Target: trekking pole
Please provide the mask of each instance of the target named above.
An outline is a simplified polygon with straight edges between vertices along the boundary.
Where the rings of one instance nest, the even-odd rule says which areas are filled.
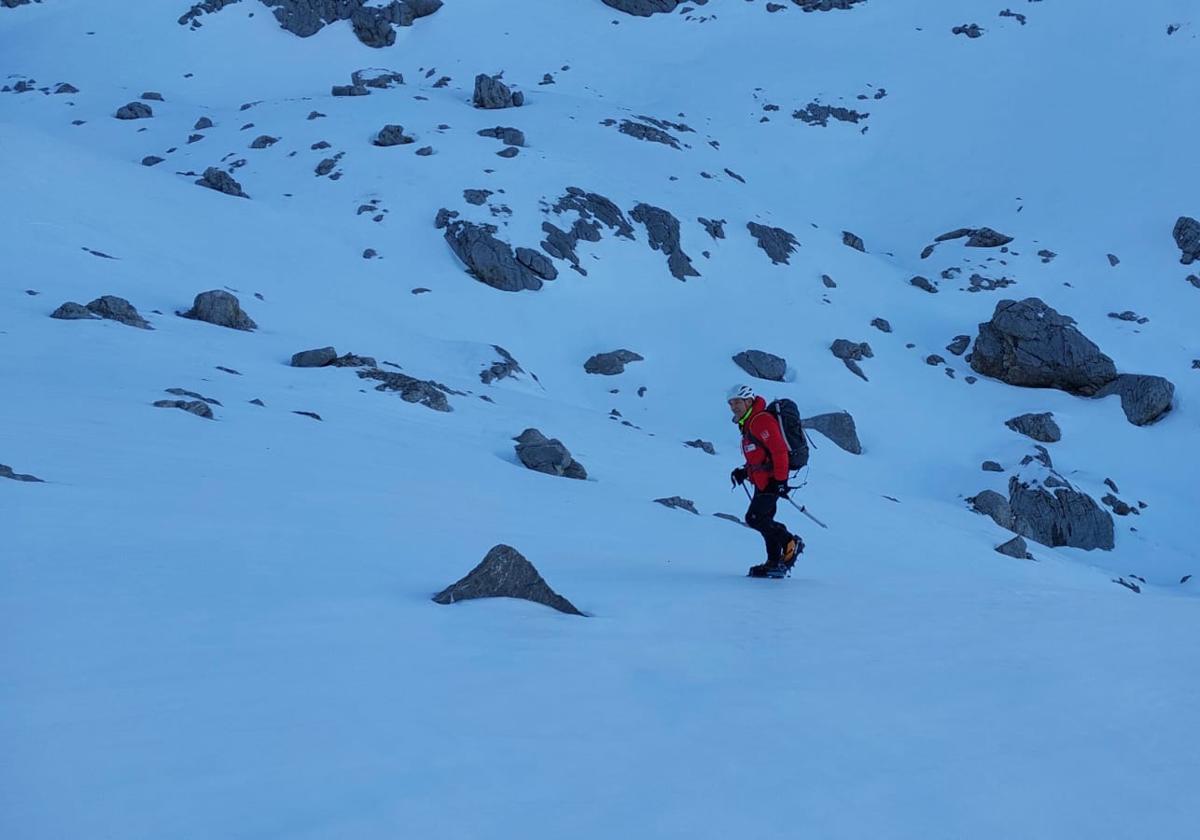
[[[828,530],[828,526],[807,511],[806,506],[797,504],[790,496],[785,497],[788,502],[794,506],[797,510],[823,528]]]

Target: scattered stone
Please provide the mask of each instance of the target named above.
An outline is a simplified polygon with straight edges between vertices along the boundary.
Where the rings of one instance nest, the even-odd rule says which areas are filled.
[[[44,483],[42,479],[30,474],[23,474],[15,473],[13,469],[6,464],[0,464],[0,478],[4,478],[21,482],[38,483]]]
[[[161,101],[165,100],[160,92],[153,91],[143,92],[140,98],[144,100]]]
[[[376,250],[372,248],[366,248],[362,253],[362,259],[372,259],[378,256],[378,254]]]
[[[509,146],[495,153],[499,156],[505,158],[514,158],[519,152],[519,148],[515,146]]]
[[[475,79],[473,98],[473,103],[476,108],[487,109],[501,109],[520,106],[523,102],[523,96],[516,94],[497,76],[491,76],[484,74],[478,74]]]
[[[331,89],[331,95],[335,97],[345,97],[366,96],[371,93],[364,85],[334,85]]]
[[[76,302],[68,301],[59,306],[50,316],[51,318],[65,320],[92,319],[98,319],[99,316],[95,314],[86,307]]]
[[[1115,364],[1097,346],[1076,329],[1074,320],[1060,314],[1038,298],[1028,298],[1022,301],[1003,300],[998,303],[991,320],[980,325],[970,362],[973,371],[1011,384],[1026,387],[1049,387],[1090,397],[1116,378]]]
[[[545,605],[569,615],[584,615],[571,602],[554,592],[529,561],[515,549],[500,543],[491,549],[480,564],[466,576],[433,597],[434,602],[445,605],[478,598],[503,597],[518,598]]]
[[[478,206],[485,204],[489,196],[493,194],[491,190],[483,189],[465,189],[463,192],[464,199],[467,203]]]
[[[711,455],[715,455],[715,449],[712,443],[701,439],[698,439],[690,441],[685,441],[683,445],[693,448],[699,449]]]
[[[1140,515],[1140,511],[1121,500],[1111,493],[1105,495],[1101,501],[1112,509],[1114,513],[1120,516],[1127,516],[1131,514]]]
[[[524,373],[523,369],[510,353],[498,345],[493,345],[493,349],[500,355],[501,359],[493,363],[479,374],[483,384],[489,384],[500,379],[509,378],[515,378],[516,374]]]
[[[650,247],[667,255],[669,271],[677,280],[686,281],[686,277],[695,277],[700,276],[692,265],[690,258],[680,247],[680,227],[678,219],[666,210],[643,203],[638,203],[629,214],[634,221],[645,225]]]
[[[792,116],[811,126],[827,127],[829,119],[856,124],[868,118],[870,114],[838,106],[830,106],[812,100],[805,108],[793,112]]]
[[[958,335],[953,340],[946,348],[948,351],[957,356],[961,356],[969,346],[971,340],[969,335]]]
[[[432,146],[425,146],[418,148],[414,153],[418,156],[430,156],[434,154],[434,150]]]
[[[1121,374],[1094,394],[1095,398],[1101,399],[1116,393],[1120,396],[1122,408],[1128,420],[1136,426],[1145,426],[1155,422],[1171,410],[1175,386],[1168,380],[1160,376],[1128,374]]]
[[[1061,441],[1061,431],[1050,411],[1042,413],[1028,413],[1007,420],[1005,424],[1009,429],[1044,443],[1051,443]]]
[[[435,229],[441,229],[446,228],[451,221],[459,216],[459,212],[449,210],[445,208],[440,208],[435,217]]]
[[[724,227],[725,219],[715,220],[710,220],[699,216],[698,221],[705,229],[708,234],[714,239],[725,239]]]
[[[999,16],[1004,17],[1014,17],[1023,27],[1026,23],[1026,17],[1024,14],[1012,12],[1011,10],[1006,8],[999,13]]]
[[[322,420],[321,416],[315,412],[300,410],[293,410],[291,413],[312,418],[313,419],[320,421]]]
[[[216,366],[216,369],[233,375],[241,375],[239,371],[228,367],[222,366]]]
[[[221,406],[222,404],[216,399],[206,397],[196,392],[177,387],[165,389],[165,392],[176,396],[187,397],[201,401],[211,405]]]
[[[1028,552],[1026,542],[1021,536],[1017,536],[994,548],[997,552],[1013,558],[1030,560],[1034,559],[1032,554]]]
[[[361,356],[351,353],[347,353],[331,361],[331,366],[340,368],[355,367],[376,367],[377,363],[375,357],[369,357]]]
[[[117,321],[130,326],[149,330],[153,328],[137,311],[128,301],[122,298],[110,295],[106,295],[92,301],[87,305],[87,309],[101,318]]]
[[[1108,317],[1113,319],[1142,324],[1148,323],[1149,319],[1138,315],[1134,311],[1127,310],[1119,313],[1113,312],[1108,313]]]
[[[683,0],[603,0],[605,5],[631,15],[646,17],[656,13],[668,13],[673,11]]]
[[[214,419],[213,413],[207,402],[200,400],[161,400],[153,403],[153,407],[172,408],[177,408],[207,419]]]
[[[254,399],[249,401],[251,405],[252,404],[257,406],[264,407],[265,403],[259,398]]]
[[[974,39],[982,36],[984,30],[974,23],[968,25],[956,26],[952,29],[952,33],[965,35],[969,38]]]
[[[325,348],[314,349],[298,352],[293,355],[290,363],[291,367],[308,368],[322,367],[332,364],[337,357],[336,350],[332,347],[323,347]]]
[[[60,83],[55,87],[54,92],[56,95],[67,94],[75,94],[80,92],[78,88],[69,83]]]
[[[982,463],[981,468],[983,471],[996,472],[1004,472],[1003,468],[998,462],[987,460]]]
[[[758,350],[750,349],[739,353],[733,357],[734,363],[751,376],[757,378],[772,381],[783,382],[787,364],[786,360],[773,354]]]
[[[257,325],[241,308],[237,297],[224,290],[210,290],[196,295],[192,308],[186,312],[176,312],[179,316],[237,330],[248,331],[257,329]]]
[[[1037,253],[1043,264],[1049,264],[1057,255],[1056,253],[1047,249],[1040,249]]]
[[[1180,216],[1173,229],[1173,234],[1176,244],[1182,252],[1180,262],[1185,265],[1189,265],[1200,257],[1200,222],[1193,218],[1185,216]]]
[[[1110,265],[1110,266],[1115,267],[1120,263],[1120,259],[1115,255],[1110,253],[1106,255]]]
[[[306,119],[311,121],[317,119],[326,117],[326,115],[320,112],[314,110],[310,112]]]
[[[843,450],[856,455],[861,455],[863,451],[862,446],[858,437],[854,419],[848,412],[842,411],[818,415],[802,419],[802,426],[806,429],[812,429],[827,437]]]
[[[892,333],[892,328],[890,324],[886,319],[880,318],[876,318],[871,321],[871,325],[884,333]]]
[[[143,158],[141,162],[142,166],[154,166],[164,161],[164,158],[152,155],[150,155]]]
[[[843,231],[842,236],[843,244],[861,252],[865,252],[865,245],[862,239],[853,233],[848,231]]]
[[[744,527],[748,527],[742,518],[731,514],[718,512],[713,514],[714,517],[720,518],[743,526]]]
[[[987,227],[978,228],[961,228],[935,237],[935,244],[959,238],[968,237],[967,247],[991,248],[1004,246],[1013,241],[1013,237],[1007,236]]]
[[[204,172],[203,177],[195,181],[196,184],[225,194],[238,197],[249,198],[242,188],[241,184],[230,175],[219,168],[213,167],[207,167]]]
[[[929,280],[922,276],[914,276],[909,281],[911,285],[930,293],[937,293],[938,291],[937,287]]]
[[[445,396],[447,389],[438,383],[427,380],[419,380],[401,373],[386,372],[376,368],[356,371],[359,378],[375,380],[381,382],[375,389],[379,391],[397,391],[405,402],[418,403],[436,411],[449,412],[453,410]]]
[[[827,288],[836,288],[837,286],[836,282],[830,276],[826,274],[822,274],[821,277],[823,285]]]
[[[187,144],[192,144],[200,140],[204,139],[204,134],[190,134],[187,140]]]
[[[865,381],[869,381],[865,374],[857,363],[865,358],[873,358],[873,352],[867,342],[858,343],[843,339],[837,339],[832,344],[830,348],[833,355],[843,361],[847,368]]]
[[[314,170],[315,174],[319,177],[325,176],[332,172],[336,166],[338,162],[336,158],[326,158],[321,161]]]
[[[144,103],[135,101],[127,104],[118,109],[115,115],[117,119],[124,120],[133,120],[151,118],[153,114],[152,108]]]
[[[1140,586],[1136,583],[1125,580],[1123,576],[1117,579],[1112,579],[1113,582],[1133,591],[1140,594],[1141,590]]]
[[[476,133],[479,136],[489,137],[501,140],[505,145],[523,147],[526,145],[526,139],[524,134],[521,130],[511,127],[495,126],[497,127],[481,129]]]
[[[354,71],[351,75],[352,83],[376,89],[387,89],[405,84],[402,73],[379,68],[369,68]]]
[[[200,117],[194,125],[194,131],[201,131],[213,127],[214,123],[209,117]]]
[[[266,135],[261,135],[251,142],[250,148],[255,149],[263,149],[275,144],[279,138]]]
[[[622,349],[614,351],[593,355],[584,364],[585,371],[590,374],[605,375],[617,375],[623,373],[625,369],[625,365],[631,362],[645,360],[642,356],[632,351]]]
[[[969,280],[969,287],[965,290],[973,293],[981,291],[991,291],[1013,285],[1016,282],[1006,277],[994,278],[989,278],[977,273],[973,273]]]
[[[998,525],[1006,530],[1012,530],[1013,522],[1013,514],[1008,500],[1001,494],[992,490],[985,490],[975,496],[967,499],[968,503],[972,505],[974,511],[990,517]]]
[[[945,364],[946,360],[938,354],[931,354],[925,358],[925,363],[930,366],[939,366]]]
[[[693,501],[679,496],[674,496],[656,499],[653,501],[671,509],[682,509],[698,516],[700,512],[696,509]]]
[[[552,475],[583,480],[587,478],[586,470],[571,455],[565,446],[556,439],[547,439],[538,429],[528,428],[516,438],[517,444],[515,448],[518,458],[527,468]]]
[[[414,138],[404,134],[402,126],[394,124],[387,124],[377,134],[373,141],[374,146],[387,147],[409,144],[414,142]]]
[[[675,136],[657,127],[623,118],[617,128],[620,132],[636,139],[663,144],[678,150],[682,147]]]
[[[754,222],[748,222],[747,228],[760,247],[769,257],[773,264],[788,264],[790,255],[795,251],[799,244],[794,235],[782,228],[761,225]]]

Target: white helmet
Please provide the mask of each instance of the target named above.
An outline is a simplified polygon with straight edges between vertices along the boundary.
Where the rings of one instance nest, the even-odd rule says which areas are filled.
[[[750,385],[740,384],[732,387],[727,394],[727,400],[740,399],[752,400],[755,396],[754,390]]]

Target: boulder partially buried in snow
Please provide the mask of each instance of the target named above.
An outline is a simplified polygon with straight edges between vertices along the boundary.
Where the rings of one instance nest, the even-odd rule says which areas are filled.
[[[511,246],[495,237],[495,227],[488,225],[479,225],[463,220],[447,223],[444,237],[452,250],[475,278],[488,285],[504,291],[538,290],[545,280],[553,280],[558,272],[545,257],[530,249],[520,249],[515,255]]]
[[[1040,442],[1056,442],[1061,440],[1061,431],[1050,411],[1041,413],[1028,413],[1010,419],[1004,423],[1010,429]]]
[[[656,13],[670,13],[680,4],[681,0],[602,0],[606,5],[631,15],[646,17]]]
[[[133,101],[119,108],[116,112],[115,117],[121,120],[133,120],[150,118],[154,115],[151,107],[141,102]]]
[[[1200,222],[1191,217],[1180,216],[1173,229],[1173,235],[1176,243],[1182,253],[1180,263],[1188,265],[1200,258]]]
[[[232,196],[248,198],[250,197],[244,192],[240,183],[226,172],[216,167],[208,167],[204,172],[202,178],[196,180],[195,184]]]
[[[999,302],[990,321],[980,324],[970,362],[972,370],[1017,386],[1054,388],[1081,395],[1092,396],[1118,376],[1113,361],[1075,327],[1073,319],[1060,314],[1038,298],[1028,298],[1022,301],[1004,300]]]
[[[323,367],[332,364],[337,358],[336,349],[330,346],[298,352],[292,356],[290,364],[294,367],[308,368]]]
[[[185,312],[176,312],[179,316],[233,329],[247,331],[256,329],[257,325],[241,308],[237,297],[225,290],[211,290],[199,294],[195,297],[193,307]]]
[[[733,357],[733,362],[753,377],[771,381],[783,381],[786,370],[786,360],[773,354],[758,350],[751,349],[739,353]]]
[[[844,450],[856,455],[861,455],[863,450],[857,434],[856,425],[852,416],[848,412],[843,411],[822,414],[803,419],[802,424],[805,429],[810,429],[819,432]]]
[[[1023,482],[1014,475],[1009,482],[1009,504],[1014,520],[1011,530],[1025,537],[1051,547],[1066,546],[1088,550],[1097,549],[1111,550],[1114,546],[1114,527],[1112,518],[1088,495],[1068,485],[1049,488],[1040,482]]]
[[[466,576],[433,597],[436,603],[446,605],[461,601],[481,598],[500,597],[519,598],[548,606],[561,612],[573,615],[584,615],[570,601],[553,591],[533,565],[515,549],[507,545],[500,544],[493,547],[479,564]]]
[[[667,255],[669,270],[674,277],[682,281],[689,277],[696,277],[700,276],[693,266],[690,258],[680,247],[680,227],[678,219],[666,210],[644,203],[638,203],[629,214],[633,220],[646,226],[650,247]]]
[[[1144,426],[1155,422],[1171,410],[1175,386],[1168,380],[1161,376],[1122,374],[1095,394],[1095,398],[1102,398],[1116,394],[1120,396],[1122,408],[1128,420],[1135,425]]]
[[[583,466],[574,460],[567,448],[558,439],[547,439],[538,429],[528,428],[516,438],[516,453],[523,465],[530,469],[552,475],[578,479],[587,479],[587,473]]]
[[[624,372],[626,363],[645,360],[640,354],[626,349],[622,349],[614,351],[592,355],[584,364],[585,371],[590,374],[609,375],[617,375]]]
[[[473,103],[477,108],[486,109],[500,109],[519,106],[523,104],[524,98],[521,93],[515,93],[497,76],[490,76],[486,74],[477,74],[475,81]]]
[[[799,244],[794,235],[782,228],[766,226],[753,222],[748,222],[747,228],[760,247],[768,256],[774,264],[787,264],[791,253],[795,251]]]

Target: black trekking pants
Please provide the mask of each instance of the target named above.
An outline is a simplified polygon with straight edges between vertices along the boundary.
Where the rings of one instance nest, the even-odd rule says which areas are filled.
[[[781,560],[783,551],[792,535],[788,528],[774,519],[779,496],[775,493],[756,489],[753,496],[745,517],[746,524],[761,534],[765,543],[768,565],[778,564]]]

